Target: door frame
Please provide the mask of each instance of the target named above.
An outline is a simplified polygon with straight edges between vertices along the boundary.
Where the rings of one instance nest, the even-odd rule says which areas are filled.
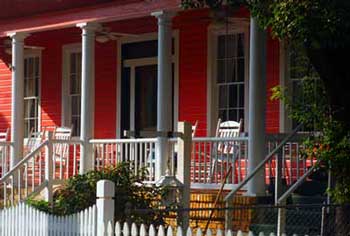
[[[122,56],[121,51],[123,43],[124,44],[136,42],[140,42],[152,40],[158,40],[158,35],[156,31],[152,33],[140,34],[141,35],[123,37],[117,40],[117,99],[117,110],[116,118],[117,116],[116,125],[116,134],[117,138],[122,138],[121,123],[121,96],[122,64]],[[177,129],[179,106],[179,30],[173,30],[174,46],[174,54],[172,58],[172,62],[174,65],[174,105],[174,115],[173,119],[174,123],[174,130],[178,130]],[[132,66],[151,65],[158,64],[157,57],[151,57],[147,58],[129,59],[124,61],[125,66]],[[130,103],[130,107],[132,103],[131,98],[135,103],[135,96],[131,96]],[[134,121],[130,121],[130,126]],[[130,109],[130,113],[132,112]]]

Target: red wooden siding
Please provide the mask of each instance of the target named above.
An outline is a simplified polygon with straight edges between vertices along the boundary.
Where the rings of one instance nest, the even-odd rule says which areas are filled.
[[[179,120],[185,120],[194,124],[197,119],[198,121],[197,135],[202,136],[206,135],[207,111],[207,33],[208,21],[206,20],[207,14],[204,12],[192,12],[192,14],[184,14],[183,18],[179,19],[180,40],[179,65]]]
[[[11,59],[9,55],[5,54],[4,50],[0,47],[0,132],[2,132],[6,130],[6,129],[10,127],[11,117],[11,71],[9,67],[8,66],[10,62]],[[0,40],[1,46],[2,44],[2,40]]]
[[[94,134],[96,138],[111,138],[116,137],[116,110],[117,104],[116,94],[117,76],[117,46],[114,40],[104,44],[96,43],[95,52],[95,98],[95,134]]]
[[[278,40],[275,40],[268,36],[267,45],[267,91],[266,114],[266,131],[269,133],[279,133],[279,101],[273,101],[270,99],[271,95],[271,88],[279,84],[280,71],[279,60],[279,47],[280,45]]]

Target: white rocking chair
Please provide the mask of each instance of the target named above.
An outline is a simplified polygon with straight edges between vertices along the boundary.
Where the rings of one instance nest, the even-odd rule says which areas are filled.
[[[213,153],[211,154],[212,156],[210,175],[212,180],[215,174],[215,170],[218,170],[218,165],[230,165],[228,164],[234,165],[238,154],[239,149],[235,141],[223,141],[225,142],[220,142],[216,144],[216,146],[212,148]],[[217,138],[232,138],[239,137],[242,129],[242,122],[243,124],[242,118],[239,122],[233,121],[227,121],[223,122],[219,119],[217,124],[216,135]]]

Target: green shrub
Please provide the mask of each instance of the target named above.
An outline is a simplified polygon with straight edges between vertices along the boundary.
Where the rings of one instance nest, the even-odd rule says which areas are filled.
[[[101,171],[90,171],[85,174],[72,177],[59,189],[54,193],[52,206],[44,201],[40,201],[29,199],[27,203],[40,210],[57,215],[66,215],[76,213],[93,205],[96,201],[96,185],[98,181],[104,179],[113,181],[115,184],[115,220],[122,221],[132,221],[138,223],[148,223],[159,224],[163,223],[162,217],[159,213],[152,211],[147,211],[147,213],[142,213],[132,210],[141,209],[150,209],[159,207],[160,201],[158,201],[162,189],[147,186],[142,183],[146,173],[145,169],[141,170],[137,173],[131,169],[129,163],[122,163],[113,168],[105,169]]]

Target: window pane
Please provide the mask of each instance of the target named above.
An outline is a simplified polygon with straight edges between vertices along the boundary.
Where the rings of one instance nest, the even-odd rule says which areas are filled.
[[[76,73],[76,54],[74,53],[73,52],[70,56],[70,73]]]
[[[237,53],[238,57],[244,57],[244,33],[243,35],[242,33],[238,35],[238,50],[237,48],[238,53],[238,55]]]
[[[232,109],[230,110],[229,111],[229,120],[234,121],[238,121],[238,116],[237,109]]]
[[[219,86],[219,108],[227,108],[228,104],[227,103],[228,97],[227,90],[227,86]]]
[[[245,74],[245,66],[244,59],[237,59],[237,76],[236,81],[239,82],[244,82]]]
[[[223,60],[218,60],[217,63],[217,83],[224,83],[225,81],[225,61]]]
[[[34,68],[33,62],[33,58],[28,58],[28,68],[26,77],[28,78],[32,78],[34,74],[34,71],[33,68],[34,70],[33,66]]]
[[[239,86],[238,84],[238,96],[239,100],[238,105],[240,108],[244,108],[244,84],[240,84]]]
[[[227,59],[226,62],[226,68],[225,66],[226,74],[226,82],[234,82],[235,80],[236,75],[235,71],[236,73],[235,59]]]
[[[223,123],[224,120],[225,121],[227,121],[228,120],[227,115],[227,110],[221,110],[220,108],[219,113],[219,117]]]
[[[35,60],[35,77],[39,77],[39,57],[36,57]]]
[[[71,99],[71,114],[72,116],[76,116],[80,115],[80,97],[78,96],[72,96]]]
[[[237,86],[235,85],[229,85],[229,107],[232,108],[237,107],[238,103],[237,98]]]

